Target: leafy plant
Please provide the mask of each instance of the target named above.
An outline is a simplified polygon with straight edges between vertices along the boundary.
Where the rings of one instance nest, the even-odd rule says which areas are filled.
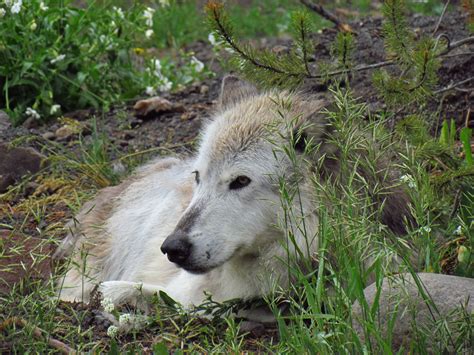
[[[0,106],[6,109],[16,125],[26,118],[41,119],[85,107],[107,108],[111,103],[133,98],[140,94],[171,90],[208,75],[199,61],[189,62],[190,57],[185,56],[179,65],[168,59],[163,60],[163,64],[156,58],[146,53],[146,49],[154,45],[153,31],[155,10],[136,2],[125,10],[111,5],[109,0],[100,5],[89,0],[84,8],[75,6],[72,0],[58,2],[33,0],[26,3],[17,0],[0,5],[3,15],[0,28],[0,84],[2,91],[0,98]],[[149,68],[153,65],[153,72],[143,71],[141,61]]]

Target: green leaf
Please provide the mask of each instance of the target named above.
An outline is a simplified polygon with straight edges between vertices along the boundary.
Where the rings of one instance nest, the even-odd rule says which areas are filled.
[[[153,353],[156,355],[168,355],[169,353],[169,352],[164,342],[160,342],[153,345]]]
[[[442,126],[439,140],[441,144],[448,145],[449,135],[449,129],[448,122],[445,120],[444,119]]]
[[[172,307],[176,307],[178,304],[175,300],[170,297],[167,293],[163,291],[159,291],[159,295],[160,297],[166,305]]]
[[[474,165],[474,162],[471,149],[471,145],[472,129],[465,127],[461,130],[460,135],[460,139],[463,145],[463,149],[465,154],[465,160],[467,165],[470,166]]]

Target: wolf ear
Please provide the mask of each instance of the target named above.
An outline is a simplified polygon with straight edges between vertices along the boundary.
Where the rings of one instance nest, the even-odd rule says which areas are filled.
[[[223,110],[231,107],[235,105],[244,99],[251,96],[258,94],[258,91],[256,87],[248,82],[244,81],[233,75],[226,75],[223,80],[221,87],[221,91],[219,101],[219,107]]]

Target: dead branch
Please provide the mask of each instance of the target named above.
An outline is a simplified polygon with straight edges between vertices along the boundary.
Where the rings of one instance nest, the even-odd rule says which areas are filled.
[[[314,11],[324,18],[335,24],[339,31],[344,32],[346,32],[356,34],[356,32],[347,24],[339,20],[339,18],[324,8],[322,5],[316,4],[309,0],[300,0],[300,2],[311,10]]]
[[[450,90],[457,88],[472,81],[474,81],[474,77],[471,77],[469,78],[456,83],[453,83],[445,87],[440,89],[433,92],[433,94],[438,94],[443,93]]]
[[[31,325],[33,329],[33,334],[36,338],[41,339],[46,337],[48,345],[64,354],[76,354],[77,352],[73,349],[61,341],[48,336],[42,335],[46,332],[39,328],[30,324],[24,319],[17,317],[10,317],[2,322],[0,325],[0,332],[2,332],[9,328],[13,326],[24,328]]]

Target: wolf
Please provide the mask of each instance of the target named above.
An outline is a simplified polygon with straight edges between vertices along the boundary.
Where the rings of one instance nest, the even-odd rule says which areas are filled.
[[[311,257],[318,249],[318,204],[312,192],[314,175],[325,180],[338,169],[337,149],[327,141],[332,129],[322,111],[328,104],[326,100],[317,100],[306,94],[270,91],[260,92],[252,85],[234,76],[226,76],[223,81],[217,109],[212,118],[204,125],[198,150],[194,157],[185,159],[169,158],[155,160],[141,168],[131,177],[119,185],[101,190],[94,200],[87,203],[69,226],[71,232],[59,246],[56,256],[71,256],[71,266],[60,283],[59,298],[69,301],[88,301],[92,290],[98,285],[103,297],[110,298],[114,304],[134,302],[162,291],[187,308],[201,304],[210,293],[215,301],[238,299],[248,300],[268,295],[276,287],[288,287],[290,276],[283,262],[289,253],[297,258]],[[403,232],[403,211],[407,202],[402,192],[397,190],[385,196],[383,222],[398,234]],[[286,227],[294,231],[290,242],[280,223],[286,212],[281,199],[281,181],[297,183],[300,191],[291,202],[291,208],[295,209],[300,217],[287,221]],[[325,162],[316,167],[306,161],[319,161],[326,156]],[[285,146],[291,146],[296,154],[293,158],[286,152]],[[319,148],[309,153],[309,144]],[[304,229],[299,226],[304,220]]]

